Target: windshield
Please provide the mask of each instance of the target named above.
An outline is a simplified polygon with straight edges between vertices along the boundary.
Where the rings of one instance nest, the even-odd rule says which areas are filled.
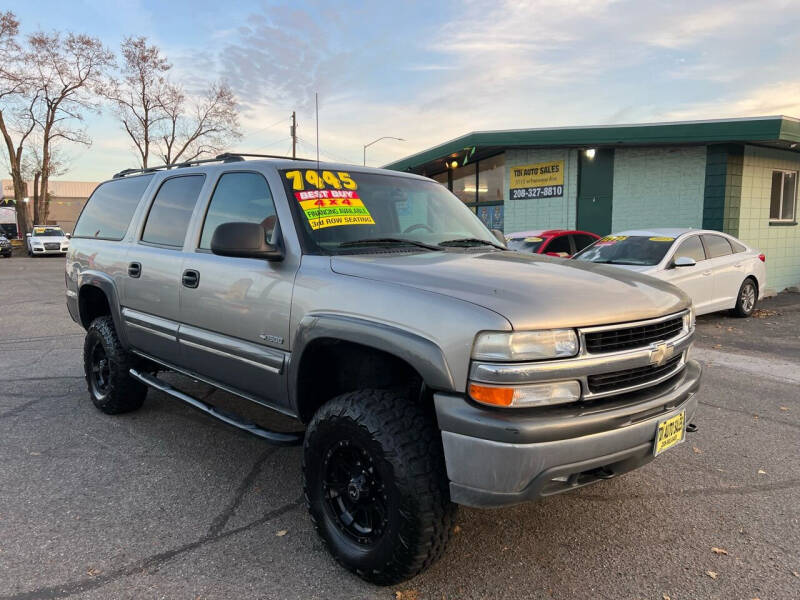
[[[58,228],[34,228],[32,235],[36,237],[63,237],[64,233],[62,229]]]
[[[288,197],[294,200],[293,210],[312,252],[341,253],[383,246],[406,246],[410,250],[439,250],[448,247],[499,246],[497,239],[463,203],[440,184],[430,181],[383,174],[305,169],[280,171]]]
[[[573,259],[601,263],[646,266],[657,265],[664,257],[675,239],[670,237],[652,236],[605,236],[576,255]]]
[[[544,242],[544,239],[539,237],[527,237],[523,238],[515,238],[507,239],[507,247],[512,250],[533,253],[537,253]]]

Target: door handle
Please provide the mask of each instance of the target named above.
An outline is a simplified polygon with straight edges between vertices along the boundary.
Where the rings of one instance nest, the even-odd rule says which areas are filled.
[[[197,288],[199,284],[200,276],[199,272],[192,269],[188,269],[183,272],[182,278],[182,282],[183,286],[190,288]]]
[[[740,268],[742,267],[742,263],[738,263],[733,266],[736,268]]]
[[[704,276],[710,276],[712,273],[712,271],[710,270],[702,272],[703,277]]]
[[[141,264],[138,262],[131,262],[128,267],[127,271],[129,276],[133,278],[139,278],[141,274]]]

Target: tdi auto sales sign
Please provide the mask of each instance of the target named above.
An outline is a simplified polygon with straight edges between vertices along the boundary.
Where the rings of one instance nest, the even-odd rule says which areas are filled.
[[[564,160],[558,160],[510,167],[510,200],[522,199],[562,197],[564,184]]]

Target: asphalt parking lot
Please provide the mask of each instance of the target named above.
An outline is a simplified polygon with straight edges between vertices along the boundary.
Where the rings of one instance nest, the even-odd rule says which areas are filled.
[[[695,355],[706,365],[695,434],[646,467],[620,478],[534,504],[493,511],[461,509],[455,536],[444,559],[423,575],[400,586],[378,589],[339,569],[315,536],[301,501],[300,448],[275,448],[151,390],[142,410],[115,418],[98,412],[88,399],[81,366],[83,331],[70,320],[64,304],[63,258],[19,258],[0,262],[0,599],[106,598],[375,598],[408,600],[472,598],[747,599],[800,598],[800,296],[789,293],[763,302],[757,316],[746,321],[715,315],[700,317]],[[231,401],[215,391],[208,401],[223,403]],[[198,393],[211,393],[199,384],[184,383]]]

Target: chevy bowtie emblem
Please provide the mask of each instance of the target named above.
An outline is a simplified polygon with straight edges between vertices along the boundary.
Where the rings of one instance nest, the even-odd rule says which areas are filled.
[[[664,342],[658,342],[660,343],[651,344],[650,359],[650,363],[656,366],[661,366],[670,358],[671,358],[674,352],[674,347],[672,344],[668,344]]]

